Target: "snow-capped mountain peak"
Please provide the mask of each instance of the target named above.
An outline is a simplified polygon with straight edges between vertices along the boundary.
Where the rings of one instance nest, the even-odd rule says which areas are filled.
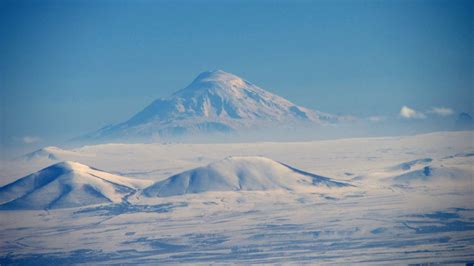
[[[219,87],[223,88],[228,87],[242,87],[246,85],[246,81],[237,76],[227,72],[220,70],[215,70],[211,71],[206,71],[198,75],[195,79],[186,89],[193,89],[205,88],[206,86],[211,87]]]
[[[87,137],[95,139],[137,138],[147,138],[155,136],[179,136],[201,132],[229,132],[275,126],[288,125],[297,123],[319,124],[337,119],[335,116],[308,109],[297,105],[277,95],[271,93],[233,74],[220,70],[202,72],[195,78],[193,82],[183,89],[179,90],[167,98],[157,99],[144,109],[125,122],[116,125],[105,127]]]

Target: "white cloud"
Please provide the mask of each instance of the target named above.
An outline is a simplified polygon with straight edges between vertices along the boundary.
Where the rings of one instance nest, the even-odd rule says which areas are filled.
[[[21,138],[22,142],[26,144],[31,144],[36,143],[40,141],[40,138],[39,137],[31,136],[25,136]]]
[[[454,114],[454,111],[452,109],[444,107],[434,107],[428,112],[441,116],[449,116]]]
[[[422,119],[426,118],[425,114],[422,113],[406,106],[403,106],[400,111],[400,116],[404,117],[402,118],[413,119]]]

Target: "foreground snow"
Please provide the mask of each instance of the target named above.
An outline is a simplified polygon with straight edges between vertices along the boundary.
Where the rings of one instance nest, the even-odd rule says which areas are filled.
[[[348,190],[321,186],[316,190],[213,191],[165,197],[148,197],[140,193],[131,194],[126,200],[74,208],[43,211],[0,211],[0,263],[131,263],[153,264],[160,263],[273,263],[280,262],[388,264],[425,263],[465,263],[474,261],[474,196],[473,192],[474,132],[457,132],[452,133],[436,133],[417,136],[326,141],[298,143],[186,144],[113,144],[90,146],[72,150],[48,149],[53,155],[35,156],[4,163],[1,172],[3,185],[62,160],[73,160],[105,171],[138,179],[159,182],[169,177],[197,167],[202,167],[230,156],[264,156],[306,171],[316,173],[353,184]],[[230,164],[238,170],[250,168],[239,160]],[[270,169],[289,171],[269,161]],[[220,162],[216,171],[222,174]]]

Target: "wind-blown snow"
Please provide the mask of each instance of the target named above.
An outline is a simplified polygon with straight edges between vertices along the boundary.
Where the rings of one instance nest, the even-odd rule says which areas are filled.
[[[208,166],[196,168],[173,176],[165,180],[159,182],[144,190],[145,195],[150,196],[173,196],[191,193],[199,193],[213,191],[264,191],[269,190],[282,189],[291,191],[306,190],[316,186],[335,187],[345,187],[351,185],[341,182],[334,181],[329,178],[308,173],[285,165],[264,157],[230,157],[223,160],[208,165]]]

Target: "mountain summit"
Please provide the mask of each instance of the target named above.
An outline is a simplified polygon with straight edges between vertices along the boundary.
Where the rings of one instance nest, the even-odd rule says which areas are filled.
[[[232,132],[272,126],[290,125],[296,123],[320,124],[337,119],[337,117],[298,106],[283,98],[267,91],[235,75],[219,70],[204,72],[198,75],[190,85],[176,92],[167,98],[156,100],[144,109],[125,122],[102,128],[86,137],[94,139],[125,139],[157,137],[174,137],[188,134],[218,132]]]

